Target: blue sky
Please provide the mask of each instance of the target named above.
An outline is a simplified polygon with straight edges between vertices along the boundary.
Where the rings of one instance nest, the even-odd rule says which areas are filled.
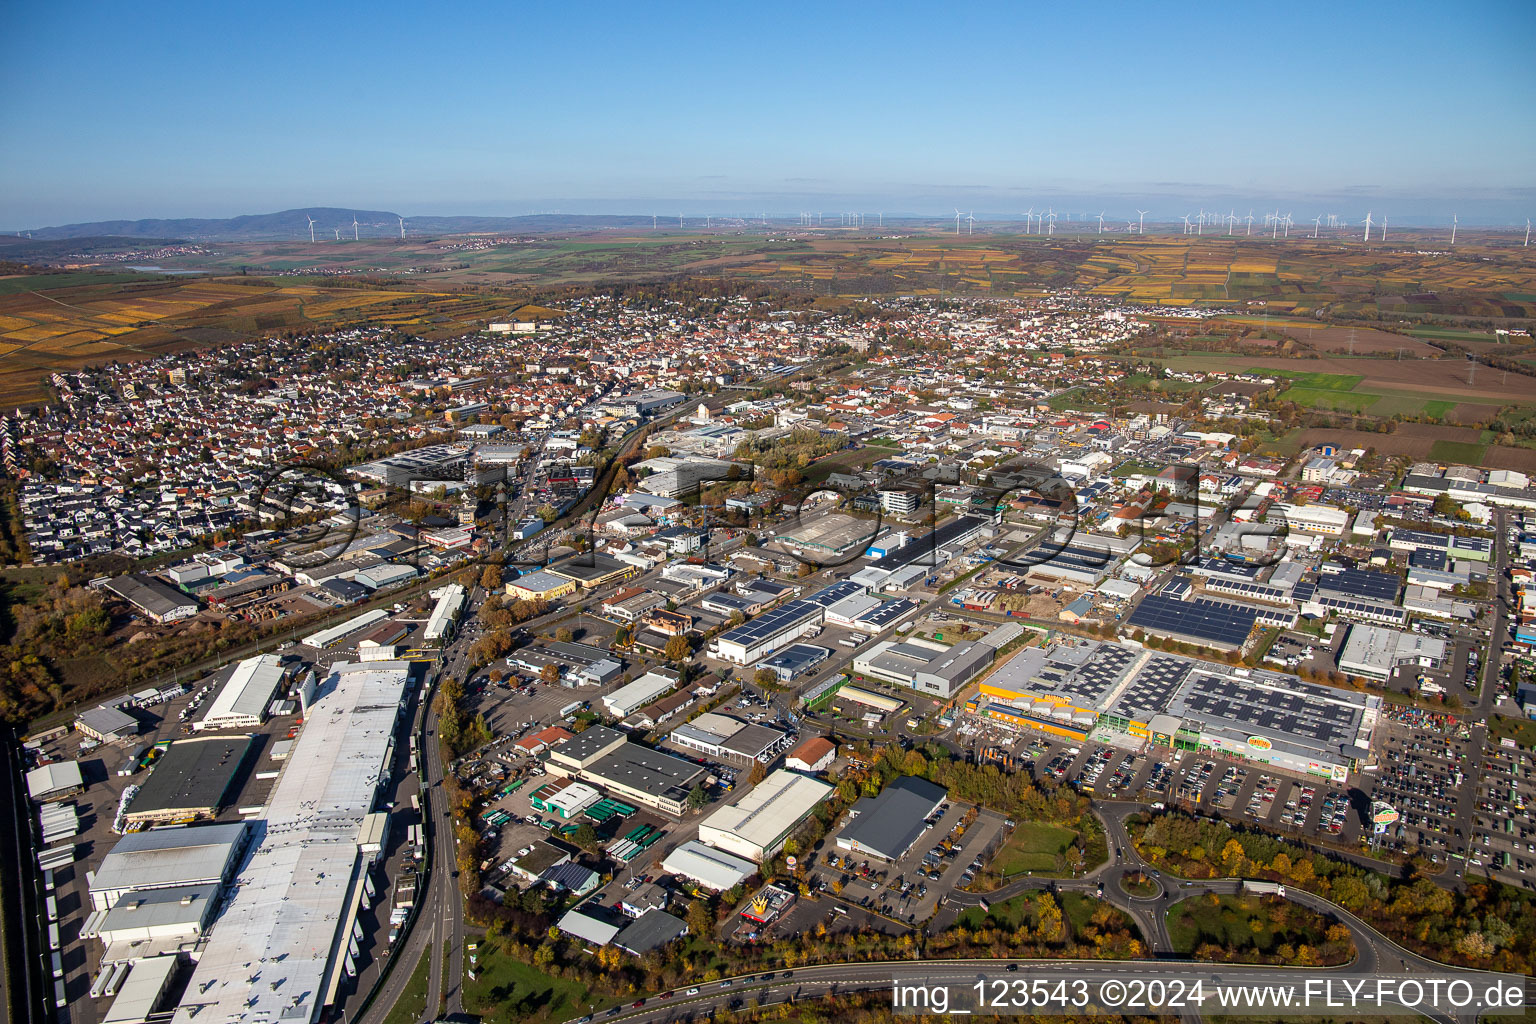
[[[324,204],[417,214],[563,212],[795,213],[806,209],[1012,216],[1031,205],[1176,216],[1197,204],[1315,212],[1393,209],[1402,223],[1460,212],[1463,222],[1513,223],[1536,213],[1536,68],[1523,48],[1536,36],[1536,5],[1529,2],[1224,4],[1101,3],[851,4],[341,4],[63,4],[13,0],[0,10],[0,227],[22,228],[89,219],[234,215]]]

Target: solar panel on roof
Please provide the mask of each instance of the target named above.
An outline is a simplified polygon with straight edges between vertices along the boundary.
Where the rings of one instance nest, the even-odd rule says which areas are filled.
[[[1356,569],[1346,569],[1340,572],[1323,575],[1318,582],[1318,590],[1362,599],[1391,603],[1395,601],[1402,581],[1395,573],[1387,573]]]
[[[1153,594],[1144,599],[1128,620],[1128,624],[1155,632],[1189,637],[1229,646],[1241,646],[1253,628],[1256,618],[1255,610],[1230,604],[1204,601],[1179,601],[1162,594]]]

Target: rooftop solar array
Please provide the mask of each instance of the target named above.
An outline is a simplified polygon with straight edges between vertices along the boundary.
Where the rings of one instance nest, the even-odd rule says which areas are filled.
[[[740,644],[744,647],[751,647],[810,617],[819,616],[824,613],[824,607],[805,599],[790,602],[761,614],[752,620],[721,634],[720,641]]]
[[[1353,746],[1362,715],[1365,696],[1321,687],[1286,677],[1240,678],[1202,670],[1194,672],[1188,685],[1170,707],[1170,712],[1207,729],[1224,728],[1239,735],[1262,735],[1279,745],[1290,743],[1301,751],[1334,752]]]
[[[1205,600],[1179,601],[1162,594],[1154,594],[1145,597],[1127,621],[1128,625],[1160,634],[1184,638],[1232,648],[1241,647],[1256,623],[1256,610],[1250,607]]]
[[[824,609],[839,601],[849,597],[865,593],[866,587],[846,579],[822,589],[806,597],[802,600]]]
[[[1390,540],[1395,544],[1400,543],[1412,545],[1418,548],[1435,549],[1445,549],[1450,541],[1447,535],[1435,534],[1405,529],[1392,529]]]
[[[1317,585],[1319,590],[1365,600],[1390,604],[1396,601],[1402,581],[1396,574],[1357,569],[1346,569],[1340,572],[1320,574]]]
[[[1445,549],[1418,548],[1411,553],[1409,559],[1410,566],[1435,570],[1445,570],[1448,559]]]
[[[1194,662],[1187,659],[1160,654],[1152,656],[1109,710],[1110,714],[1133,720],[1148,721],[1153,715],[1163,713],[1169,706],[1174,696],[1194,667]]]
[[[934,553],[951,544],[965,540],[988,523],[987,519],[970,516],[962,516],[935,530],[912,539],[906,544],[872,563],[874,567],[892,572],[914,562],[932,566]]]
[[[1117,645],[1099,644],[1084,648],[1054,650],[1030,682],[1039,690],[1072,698],[1076,707],[1097,708],[1112,690],[1139,655],[1138,649]]]
[[[1290,608],[1269,607],[1250,605],[1243,602],[1213,598],[1202,599],[1202,603],[1225,606],[1246,612],[1251,611],[1254,615],[1256,624],[1265,627],[1288,628],[1294,625],[1297,615],[1295,611]]]
[[[1104,572],[1111,563],[1114,556],[1108,550],[1069,545],[1057,550],[1047,544],[1024,553],[1021,564],[1036,564],[1052,568],[1064,568],[1089,573]]]
[[[1159,593],[1181,598],[1190,592],[1191,586],[1189,581],[1181,577],[1175,577],[1164,584]]]
[[[1289,604],[1292,599],[1292,592],[1283,588],[1257,583],[1211,578],[1205,584],[1207,590],[1231,595],[1248,599],[1266,601],[1278,604]]]
[[[879,631],[883,629],[916,607],[913,601],[903,598],[886,601],[878,607],[858,617],[858,621],[866,624]]]
[[[1256,565],[1250,565],[1217,558],[1204,558],[1196,568],[1197,572],[1214,576],[1221,576],[1251,580],[1256,579],[1261,567]]]
[[[1407,621],[1407,613],[1400,608],[1394,606],[1329,594],[1318,594],[1315,600],[1326,608],[1347,616],[1351,616],[1389,624],[1404,625]]]

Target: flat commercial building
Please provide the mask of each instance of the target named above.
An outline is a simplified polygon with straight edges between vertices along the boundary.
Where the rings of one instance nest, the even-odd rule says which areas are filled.
[[[575,592],[578,586],[574,580],[542,570],[536,570],[506,584],[505,588],[509,597],[533,600],[555,600]]]
[[[83,775],[77,761],[57,761],[43,765],[29,771],[26,776],[28,792],[33,801],[44,803],[63,799],[84,791]]]
[[[678,679],[652,672],[648,672],[635,680],[606,695],[602,699],[605,710],[614,717],[623,718],[674,689],[678,683]]]
[[[348,637],[380,622],[388,617],[388,612],[382,609],[374,609],[351,618],[339,624],[306,636],[302,641],[305,645],[318,649],[328,648]]]
[[[198,736],[172,741],[155,763],[150,775],[129,804],[125,814],[127,823],[143,826],[173,822],[184,823],[199,819],[216,817],[233,799],[232,786],[252,748],[253,741],[251,736]]]
[[[229,880],[244,853],[249,836],[249,826],[242,822],[143,831],[125,834],[106,855],[89,882],[89,896],[93,910],[106,911],[130,894],[193,886],[219,886]]]
[[[134,573],[108,581],[104,584],[105,588],[125,601],[146,617],[157,623],[164,624],[182,620],[196,615],[198,610],[197,602],[178,590],[142,573]]]
[[[814,561],[817,556],[840,556],[856,549],[861,552],[873,541],[879,529],[879,524],[836,512],[809,515],[774,538],[771,544],[774,549],[808,555]]]
[[[789,744],[786,732],[765,726],[748,724],[724,714],[710,712],[675,727],[667,737],[672,743],[698,752],[715,759],[737,764],[750,764],[755,760],[769,765]]]
[[[1429,668],[1437,667],[1446,656],[1446,643],[1441,638],[1359,623],[1349,625],[1349,631],[1338,658],[1339,669],[1347,673],[1384,681],[1401,665]]]
[[[354,972],[353,927],[369,882],[365,871],[373,856],[362,849],[375,799],[386,776],[398,716],[405,700],[410,664],[403,662],[345,663],[335,663],[308,706],[306,720],[268,802],[267,814],[254,850],[236,880],[233,897],[215,923],[174,1019],[175,1024],[241,1024],[259,1020],[297,1024],[315,1021],[333,1001],[342,978]]]
[[[559,563],[550,566],[547,571],[556,576],[574,581],[578,589],[586,590],[597,589],[607,584],[638,575],[639,567],[595,551],[584,554],[577,554]]]
[[[967,709],[1001,722],[1080,740],[1098,727],[1181,749],[1214,750],[1293,771],[1342,781],[1353,764],[1368,756],[1370,739],[1379,716],[1381,697],[1309,683],[1288,675],[1219,664],[1112,643],[1082,642],[1049,649],[1025,649],[989,677]]]
[[[662,862],[663,870],[695,882],[714,891],[723,892],[740,884],[757,871],[757,863],[709,846],[696,840],[691,840],[674,849]]]
[[[283,682],[285,674],[281,659],[274,655],[263,655],[241,661],[210,704],[207,713],[193,726],[196,731],[215,729],[255,729],[267,720],[270,706]]]
[[[947,799],[947,792],[943,787],[913,776],[903,776],[891,782],[878,796],[861,798],[850,809],[850,820],[836,836],[835,843],[840,850],[889,862],[897,860],[907,853],[925,830],[927,820]]]
[[[996,650],[989,645],[978,643],[963,643],[950,646],[917,639],[883,642],[855,657],[854,671],[946,699],[950,698],[990,665]]]
[[[801,636],[822,622],[825,614],[823,605],[803,599],[792,601],[763,613],[751,621],[727,631],[718,638],[717,644],[720,658],[743,666],[755,662],[771,654],[780,647]]]
[[[931,568],[941,566],[974,540],[993,535],[994,527],[990,518],[964,515],[910,540],[902,546],[873,562],[871,567],[893,573],[910,565],[919,565]]]
[[[139,733],[139,721],[118,708],[106,705],[102,705],[83,712],[77,716],[75,723],[76,729],[83,734],[104,743],[121,741]]]
[[[871,709],[880,715],[891,714],[906,706],[904,701],[861,687],[850,684],[845,684],[837,690],[836,699],[849,701]]]
[[[596,724],[544,753],[545,765],[552,774],[578,778],[622,798],[680,817],[686,810],[689,793],[705,779],[707,772],[703,767],[678,757],[630,742],[624,733]]]
[[[760,667],[772,671],[781,683],[788,683],[804,673],[813,669],[830,659],[832,653],[830,649],[806,643],[795,643],[783,649],[771,657],[760,663]]]
[[[121,896],[95,927],[97,936],[109,950],[115,945],[155,944],[171,940],[192,938],[205,932],[217,907],[221,886],[215,882],[183,886],[174,886],[134,892]]]
[[[760,862],[777,854],[793,831],[832,790],[832,786],[809,776],[780,768],[769,775],[735,804],[720,807],[699,823],[699,839],[707,845]]]
[[[472,445],[455,443],[432,445],[357,465],[347,470],[350,474],[374,480],[385,485],[402,486],[417,480],[462,482],[464,475],[464,469],[472,449]]]
[[[1149,634],[1226,651],[1241,650],[1256,625],[1259,612],[1254,607],[1207,599],[1181,600],[1164,593],[1148,594],[1125,622],[1129,628],[1142,630]]]
[[[460,611],[464,603],[466,592],[462,585],[455,583],[446,586],[438,593],[436,602],[423,634],[424,639],[428,642],[435,642],[443,640],[451,636]]]

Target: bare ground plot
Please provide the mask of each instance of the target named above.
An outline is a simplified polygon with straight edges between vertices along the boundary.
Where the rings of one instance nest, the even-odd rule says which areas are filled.
[[[1267,322],[1263,317],[1249,315],[1226,318],[1229,322],[1280,332],[1320,352],[1331,353],[1352,353],[1357,356],[1376,354],[1395,356],[1400,352],[1403,357],[1436,358],[1441,352],[1423,340],[1364,327],[1348,327],[1270,318]]]
[[[1360,431],[1310,428],[1301,432],[1300,443],[1303,448],[1330,442],[1348,448],[1374,448],[1378,453],[1406,456],[1414,460],[1433,461],[1436,442],[1449,442],[1456,445],[1482,446],[1481,466],[1491,469],[1506,469],[1536,474],[1536,450],[1492,445],[1482,445],[1482,432],[1475,429],[1411,423],[1403,423],[1391,434]]]

